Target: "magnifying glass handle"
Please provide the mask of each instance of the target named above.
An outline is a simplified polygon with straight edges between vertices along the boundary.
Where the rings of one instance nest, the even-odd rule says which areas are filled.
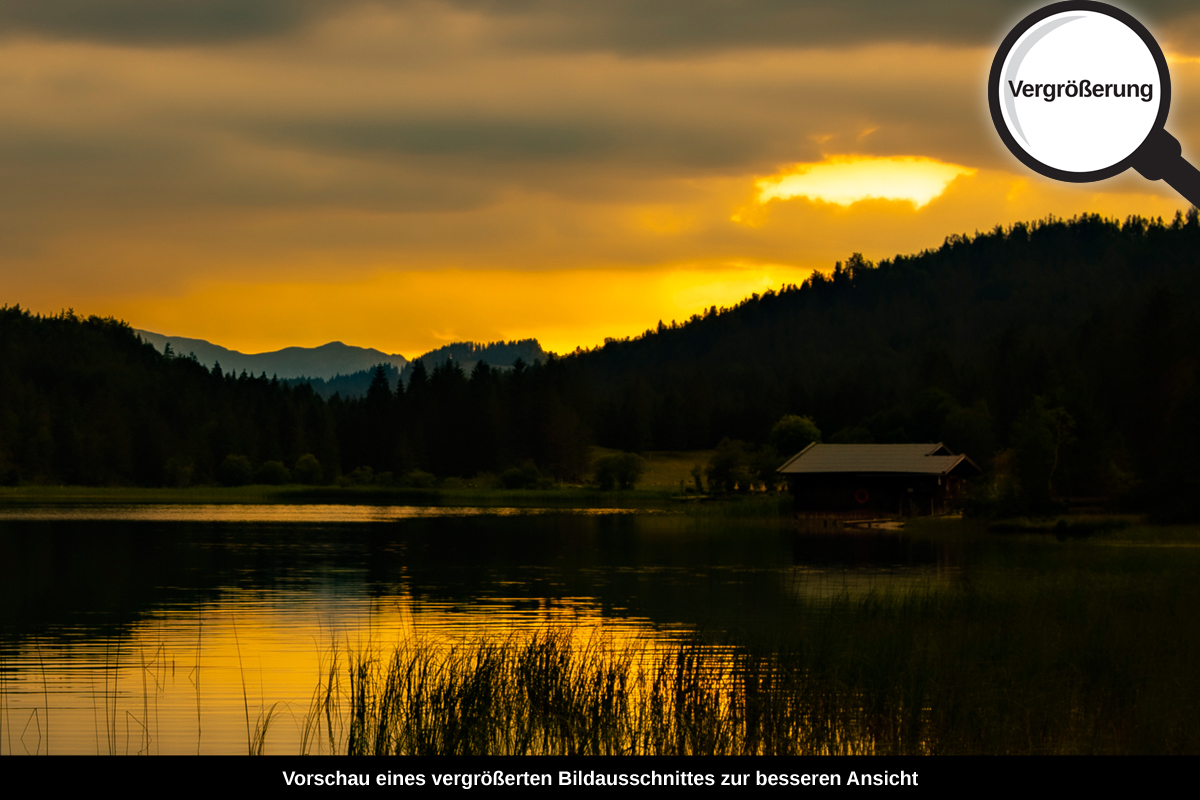
[[[1157,128],[1148,138],[1135,154],[1131,165],[1147,180],[1163,180],[1195,206],[1200,206],[1200,170],[1181,157],[1182,148],[1177,139],[1161,128]]]

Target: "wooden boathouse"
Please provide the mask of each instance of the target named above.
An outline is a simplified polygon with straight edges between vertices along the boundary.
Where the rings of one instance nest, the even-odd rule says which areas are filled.
[[[942,514],[963,496],[966,480],[982,473],[980,469],[967,455],[955,455],[942,444],[821,444],[812,443],[777,470],[787,478],[798,514],[864,519],[896,516]]]

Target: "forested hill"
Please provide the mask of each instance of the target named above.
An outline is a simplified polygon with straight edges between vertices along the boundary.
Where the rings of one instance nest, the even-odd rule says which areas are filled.
[[[530,366],[546,359],[547,355],[536,339],[482,344],[463,342],[442,346],[406,363],[402,371],[389,362],[349,374],[341,374],[329,379],[302,377],[289,379],[285,382],[293,386],[307,382],[319,396],[329,401],[335,394],[344,399],[358,399],[366,396],[378,366],[382,366],[387,376],[389,387],[394,391],[402,380],[406,386],[411,378],[416,360],[421,362],[428,373],[452,361],[465,374],[471,373],[481,362],[498,371],[510,370],[518,360]]]
[[[410,476],[424,485],[435,475],[470,475],[522,465],[536,478],[538,468],[560,479],[581,479],[586,472],[589,440],[577,414],[558,399],[561,365],[520,360],[506,369],[494,369],[479,361],[468,378],[457,360],[448,359],[430,372],[420,363],[406,385],[390,386],[387,367],[379,365],[363,398],[323,400],[308,383],[293,385],[271,378],[207,368],[196,359],[160,353],[125,323],[109,318],[82,318],[69,311],[47,318],[8,305],[0,308],[0,484],[35,483],[174,485],[259,482],[328,482],[351,473],[359,483],[372,480],[372,474]]]
[[[296,470],[306,454],[304,475],[328,480],[361,467],[396,476],[418,472],[467,477],[526,465],[563,481],[585,478],[590,443],[628,450],[712,448],[725,437],[759,445],[784,414],[810,416],[828,441],[943,441],[984,465],[1025,475],[1055,494],[1190,499],[1200,487],[1196,456],[1200,440],[1200,220],[1194,212],[1171,221],[1048,220],[969,237],[952,237],[936,250],[872,264],[855,255],[825,275],[635,337],[502,372],[480,363],[467,373],[461,353],[432,368],[424,363],[398,388],[381,372],[363,399],[325,401],[308,387],[291,387],[261,377],[221,375],[190,359],[163,357],[118,321],[72,316],[38,317],[18,308],[0,308],[0,481],[183,484],[219,480],[222,465],[236,455],[245,470]]]
[[[1011,447],[1032,415],[1054,430],[1058,486],[1062,491],[1110,493],[1142,480],[1194,481],[1200,426],[1200,223],[1194,210],[1168,223],[1133,218],[1122,223],[1093,216],[1016,225],[973,237],[951,236],[939,249],[871,264],[856,256],[803,284],[749,298],[733,309],[717,310],[576,356],[580,377],[593,391],[589,418],[600,443],[629,450],[710,447],[725,436],[761,443],[782,414],[811,415],[829,441],[945,441],[981,461]]]
[[[431,371],[451,361],[456,362],[463,371],[468,374],[481,362],[485,363],[494,368],[509,369],[519,360],[528,365],[547,359],[547,355],[536,338],[523,340],[489,342],[485,344],[466,342],[451,343],[426,353],[419,358],[426,370]],[[402,371],[402,378],[407,385],[415,366],[411,361]]]

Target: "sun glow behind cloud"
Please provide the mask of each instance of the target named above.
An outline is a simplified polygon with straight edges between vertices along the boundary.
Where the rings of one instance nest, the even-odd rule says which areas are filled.
[[[867,198],[909,201],[917,208],[924,206],[943,192],[952,180],[961,175],[973,175],[977,170],[922,157],[884,157],[833,156],[817,164],[798,164],[786,173],[756,181],[759,188],[758,202],[765,203],[775,199],[802,197],[845,206]]]
[[[890,22],[872,34],[836,25],[781,47],[769,2],[755,7],[763,47],[744,39],[655,50],[638,12],[627,20],[639,43],[629,50],[563,37],[529,15],[467,11],[455,3],[380,3],[315,15],[302,28],[235,39],[114,38],[109,27],[88,38],[73,22],[60,37],[15,35],[0,40],[0,175],[0,300],[48,314],[68,308],[126,319],[138,327],[254,351],[340,340],[410,355],[452,341],[536,336],[559,353],[625,336],[809,276],[858,251],[874,261],[939,245],[946,236],[1054,214],[1171,215],[1184,202],[1166,186],[1131,175],[1096,184],[1060,184],[1031,173],[1008,154],[991,130],[979,86],[994,53],[992,16],[984,12],[985,46],[978,37],[904,41]],[[1173,59],[1173,93],[1200,95],[1200,64]],[[1185,145],[1196,126],[1181,100],[1172,114],[1173,131]],[[622,3],[594,7],[623,18]],[[1177,52],[1200,53],[1185,41]]]

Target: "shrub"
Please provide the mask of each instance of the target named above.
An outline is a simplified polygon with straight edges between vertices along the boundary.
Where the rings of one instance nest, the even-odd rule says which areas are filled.
[[[371,485],[374,481],[374,470],[369,466],[359,466],[351,472],[343,479],[347,485],[355,485],[362,486]]]
[[[508,469],[499,476],[501,486],[506,489],[514,489],[531,488],[539,484],[541,477],[540,473],[532,462],[528,461],[521,466]]]
[[[240,486],[249,484],[253,480],[254,472],[250,462],[246,456],[230,454],[225,457],[218,469],[218,478],[221,483],[227,486]]]
[[[784,458],[789,458],[802,450],[813,442],[820,443],[822,439],[820,430],[809,416],[786,415],[775,424],[770,432],[769,441],[772,447]]]
[[[267,461],[262,464],[255,473],[255,482],[260,484],[277,485],[288,483],[290,479],[290,473],[281,461]]]
[[[187,487],[192,483],[194,471],[191,461],[180,457],[172,457],[166,461],[164,472],[166,486],[177,488]]]
[[[610,490],[615,488],[624,489],[632,489],[641,478],[645,470],[645,460],[633,453],[621,453],[609,455],[596,459],[593,466],[594,478],[597,484],[603,489]]]
[[[428,472],[420,470],[414,469],[405,474],[401,480],[401,485],[413,488],[425,489],[434,488],[437,482],[436,476]]]
[[[749,469],[749,460],[744,443],[726,438],[720,442],[716,451],[710,460],[706,470],[710,491],[715,492],[748,491],[752,482],[752,476]]]
[[[311,454],[304,454],[297,461],[292,471],[292,478],[299,483],[311,485],[321,484],[323,476],[321,465],[315,456]]]

